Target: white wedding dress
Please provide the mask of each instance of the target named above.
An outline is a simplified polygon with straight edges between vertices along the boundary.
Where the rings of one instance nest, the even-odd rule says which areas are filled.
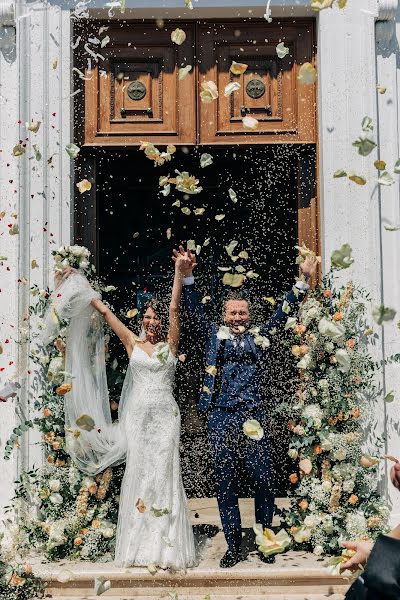
[[[72,384],[72,390],[64,396],[64,401],[67,450],[80,469],[90,476],[126,461],[126,467],[121,488],[116,543],[115,563],[121,567],[155,565],[164,569],[182,570],[197,565],[199,560],[181,475],[179,451],[180,433],[180,412],[172,392],[172,388],[177,360],[166,345],[150,357],[137,343],[134,347],[127,370],[118,410],[118,422],[112,423],[108,393],[105,362],[105,349],[102,319],[89,302],[100,295],[91,288],[84,275],[74,273],[59,286],[53,296],[42,337],[44,344],[48,344],[57,336],[65,318],[69,321],[66,338],[65,381]],[[83,416],[86,424],[78,428],[77,420]],[[94,425],[85,425],[91,420]]]

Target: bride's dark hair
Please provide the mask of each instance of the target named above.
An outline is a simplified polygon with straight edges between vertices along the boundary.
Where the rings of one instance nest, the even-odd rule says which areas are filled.
[[[140,315],[140,320],[142,321],[145,313],[149,309],[153,310],[155,314],[160,321],[161,325],[161,331],[163,336],[167,338],[169,323],[169,312],[167,304],[163,301],[153,298],[152,298],[145,301],[141,310]]]

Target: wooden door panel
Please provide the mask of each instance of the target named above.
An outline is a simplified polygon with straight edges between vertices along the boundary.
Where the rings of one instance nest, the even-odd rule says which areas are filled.
[[[194,25],[184,25],[187,39],[181,47],[172,43],[170,35],[177,25],[170,23],[162,30],[158,30],[155,25],[126,23],[123,28],[113,25],[109,26],[107,33],[111,41],[101,52],[104,59],[101,63],[85,73],[85,145],[138,145],[142,139],[156,143],[194,144],[196,140],[196,123],[194,71],[190,72],[183,80],[178,80],[178,67],[194,63]]]
[[[293,24],[287,23],[283,29],[262,23],[253,23],[250,27],[245,23],[217,24],[206,24],[198,26],[199,83],[210,80],[218,84],[219,98],[211,103],[199,103],[200,142],[204,144],[298,142],[315,143],[315,85],[299,85],[297,78],[301,64],[313,61],[313,30],[311,21]],[[256,132],[245,130],[241,120],[246,114],[260,121]],[[233,61],[248,64],[247,70],[242,75],[235,75],[229,70]],[[276,46],[282,40],[289,49],[289,53],[283,60],[277,57]],[[235,81],[240,84],[241,88],[225,98],[224,91],[226,85]]]

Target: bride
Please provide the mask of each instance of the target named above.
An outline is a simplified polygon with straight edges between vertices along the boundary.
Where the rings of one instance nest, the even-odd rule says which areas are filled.
[[[79,468],[88,475],[95,475],[109,466],[127,462],[121,488],[116,542],[115,563],[119,566],[153,566],[178,570],[196,566],[198,560],[180,468],[179,450],[180,432],[180,413],[172,392],[180,333],[179,311],[183,274],[190,260],[186,254],[177,260],[170,304],[168,333],[164,337],[161,304],[153,299],[145,305],[142,317],[142,332],[140,338],[123,324],[101,300],[99,294],[92,289],[84,275],[68,267],[58,279],[50,313],[47,318],[45,331],[48,341],[56,335],[55,327],[65,319],[69,320],[66,342],[66,384],[70,383],[71,389],[65,396],[66,441],[67,450]],[[121,340],[130,359],[119,404],[118,422],[112,424],[105,369],[104,342],[102,317]]]

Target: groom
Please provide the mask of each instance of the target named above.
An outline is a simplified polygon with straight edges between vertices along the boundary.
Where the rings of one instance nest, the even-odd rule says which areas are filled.
[[[254,337],[250,331],[251,309],[248,301],[240,293],[232,294],[225,300],[223,309],[224,335],[218,334],[218,328],[207,322],[200,296],[194,285],[193,269],[196,265],[196,257],[187,250],[192,261],[191,268],[185,273],[183,299],[192,321],[192,329],[198,339],[204,339],[206,346],[206,371],[198,404],[198,412],[208,415],[208,431],[215,468],[217,487],[217,497],[221,520],[228,548],[220,563],[221,568],[232,567],[245,558],[241,553],[241,522],[238,499],[240,478],[239,469],[244,467],[255,487],[255,510],[256,522],[267,528],[271,526],[274,510],[274,469],[271,459],[264,404],[269,391],[261,388],[260,381],[265,350],[255,344]],[[289,306],[292,313],[304,297],[309,286],[306,282],[316,269],[316,262],[312,257],[308,257],[300,266],[305,281],[299,281],[285,297],[286,305],[282,303],[267,323],[260,328],[259,335],[266,336],[276,327],[286,321]],[[247,419],[256,419],[264,429],[264,436],[258,441],[244,435],[243,425]],[[275,557],[265,557],[259,552],[259,558],[265,562],[273,562]],[[181,246],[179,252],[174,250],[173,261],[180,254],[186,254]]]

